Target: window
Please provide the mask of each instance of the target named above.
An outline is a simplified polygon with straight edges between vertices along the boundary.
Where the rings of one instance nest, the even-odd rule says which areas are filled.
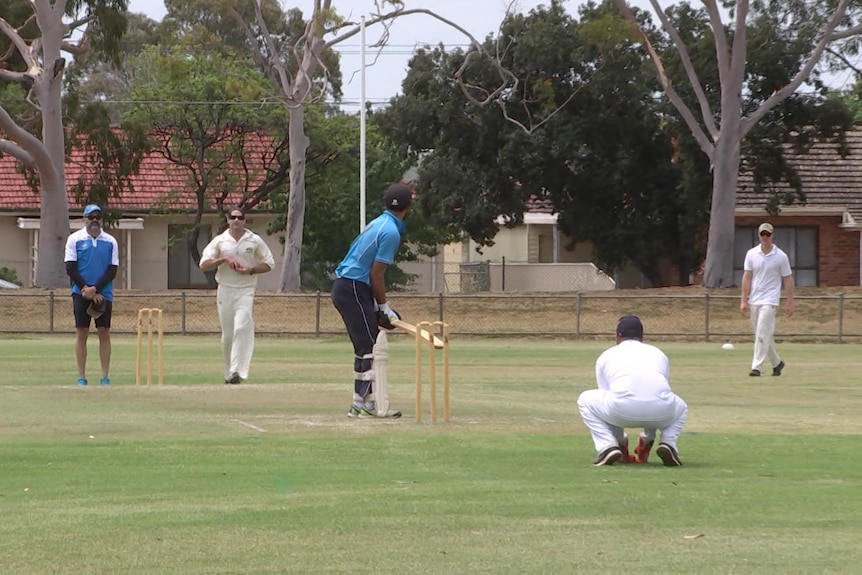
[[[168,225],[168,289],[207,288],[212,287],[206,276],[198,267],[199,262],[195,261],[189,248],[187,233],[191,228],[187,225]],[[201,226],[198,241],[198,251],[202,252],[210,240],[211,230],[210,226]]]
[[[795,285],[801,287],[812,287],[818,285],[817,227],[777,227],[775,232],[774,243],[788,255],[793,271]],[[756,226],[752,227],[737,227],[735,235],[734,256],[734,275],[737,285],[741,284],[745,255],[748,250],[759,243]]]

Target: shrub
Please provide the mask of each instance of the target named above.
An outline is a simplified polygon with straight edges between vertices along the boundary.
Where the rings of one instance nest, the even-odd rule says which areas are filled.
[[[21,287],[22,283],[18,278],[15,270],[11,268],[3,266],[4,267],[0,267],[0,279],[11,282]]]

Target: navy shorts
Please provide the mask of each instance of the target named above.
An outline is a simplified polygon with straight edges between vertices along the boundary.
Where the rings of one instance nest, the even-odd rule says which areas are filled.
[[[81,294],[72,294],[74,319],[76,328],[90,328],[92,318],[86,311],[91,301],[84,299]],[[111,324],[112,301],[105,301],[105,311],[99,318],[94,321],[97,328],[110,328]]]

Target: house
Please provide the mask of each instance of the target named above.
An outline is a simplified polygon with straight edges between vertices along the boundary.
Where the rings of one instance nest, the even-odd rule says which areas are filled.
[[[514,227],[501,227],[494,239],[494,245],[483,247],[479,254],[476,242],[468,238],[459,244],[451,244],[442,250],[446,261],[459,262],[458,268],[447,266],[447,291],[530,291],[547,292],[604,291],[617,289],[616,279],[610,277],[592,263],[592,246],[588,243],[579,243],[570,248],[568,238],[556,226],[557,216],[549,199],[533,197],[528,202],[522,223]]]
[[[155,153],[143,159],[139,174],[130,179],[136,193],[111,199],[108,208],[118,211],[121,216],[108,231],[117,238],[120,249],[120,264],[115,285],[122,289],[155,290],[208,287],[207,281],[190,254],[184,232],[193,224],[194,196],[188,183],[188,172]],[[38,236],[40,228],[39,195],[28,186],[23,176],[18,172],[15,159],[7,155],[0,158],[0,265],[12,268],[25,286],[32,286],[38,254]],[[276,215],[252,211],[247,217],[246,226],[264,238],[275,255],[283,252],[278,236],[266,235],[266,228]],[[215,205],[210,205],[205,211],[198,244],[201,250],[214,235],[220,232],[224,222],[217,215]],[[86,164],[73,154],[66,167],[67,181],[77,181]],[[70,232],[82,226],[81,207],[70,193]],[[278,283],[278,273],[260,275],[259,289],[274,290]],[[230,207],[237,198],[228,196],[225,206]]]
[[[789,254],[797,285],[830,287],[862,285],[862,269],[860,265],[862,250],[862,162],[862,126],[857,126],[846,132],[847,155],[842,156],[836,143],[818,142],[807,153],[795,155],[790,161],[799,174],[806,197],[806,204],[781,206],[777,216],[771,216],[764,208],[767,198],[754,192],[750,174],[741,173],[736,206],[736,228],[734,254],[736,281],[740,282],[745,251],[758,242],[756,230],[760,223],[767,221],[775,225],[775,243]]]
[[[843,157],[834,143],[816,143],[811,150],[790,160],[799,171],[807,203],[781,207],[776,217],[766,212],[767,195],[754,192],[750,175],[742,172],[737,196],[734,256],[736,282],[740,282],[745,251],[757,243],[756,227],[765,220],[776,226],[776,242],[790,256],[798,286],[862,286],[862,126],[845,134],[849,153]],[[471,240],[444,246],[439,256],[429,261],[402,263],[404,270],[417,276],[413,289],[422,292],[528,291],[551,292],[586,291],[651,286],[636,269],[626,269],[609,277],[591,263],[592,246],[582,242],[569,249],[569,239],[556,227],[557,216],[548,200],[532,199],[521,225],[500,229],[493,246],[485,247],[480,254]],[[184,193],[187,173],[154,153],[143,161],[139,174],[131,179],[136,193],[112,200],[110,206],[123,214],[112,231],[122,248],[118,284],[125,289],[156,290],[207,287],[206,279],[190,256],[184,232],[192,223],[192,193]],[[38,253],[39,199],[17,171],[14,158],[0,157],[0,265],[13,268],[26,287],[32,285]],[[264,237],[275,255],[283,252],[279,237],[266,235],[265,230],[276,214],[254,212],[248,216],[247,226]],[[204,216],[200,249],[218,231],[222,223],[211,205]],[[259,288],[273,291],[279,282],[277,273],[261,275]],[[81,173],[81,163],[73,157],[67,167],[67,177],[73,182]],[[76,201],[71,197],[70,231],[80,225]],[[676,275],[667,273],[670,284]]]
[[[741,172],[735,212],[734,276],[737,286],[741,281],[745,252],[758,243],[757,226],[766,220],[775,226],[775,243],[789,254],[797,285],[830,287],[862,285],[862,137],[862,125],[846,132],[847,155],[842,156],[836,143],[818,142],[806,153],[797,154],[789,160],[799,173],[806,196],[806,203],[780,207],[778,215],[772,216],[766,209],[768,194],[755,192],[750,174]],[[483,261],[493,264],[505,260],[530,264],[591,262],[592,247],[584,242],[567,249],[569,241],[556,226],[557,217],[549,201],[534,198],[528,203],[523,224],[510,228],[501,228],[492,247],[482,248],[482,254],[476,252],[476,243],[466,239],[463,245],[448,248],[459,253],[450,259],[476,263]],[[652,287],[636,269],[628,268],[614,274],[613,281],[617,288]],[[665,276],[670,286],[677,279],[669,265]],[[491,282],[491,290],[498,289],[499,282]]]

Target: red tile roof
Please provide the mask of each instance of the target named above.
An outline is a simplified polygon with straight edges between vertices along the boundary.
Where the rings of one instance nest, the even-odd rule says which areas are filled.
[[[143,158],[138,174],[130,178],[134,191],[125,193],[120,197],[111,197],[108,206],[127,212],[149,212],[153,210],[192,210],[195,205],[194,189],[189,182],[190,173],[188,169],[174,164],[156,151]],[[0,211],[38,211],[40,207],[40,194],[29,187],[25,178],[20,172],[17,160],[11,156],[5,155],[0,158]],[[71,189],[88,167],[84,153],[76,149],[66,163],[66,173],[67,189]],[[262,160],[264,156],[271,158],[272,152],[265,143],[260,142],[251,153],[246,154],[246,161]],[[237,191],[228,195],[225,205],[235,205],[241,198],[241,193]],[[69,191],[69,210],[74,211],[80,204]],[[247,185],[250,192],[262,179],[262,175]],[[216,205],[214,200],[207,210],[215,211]]]

